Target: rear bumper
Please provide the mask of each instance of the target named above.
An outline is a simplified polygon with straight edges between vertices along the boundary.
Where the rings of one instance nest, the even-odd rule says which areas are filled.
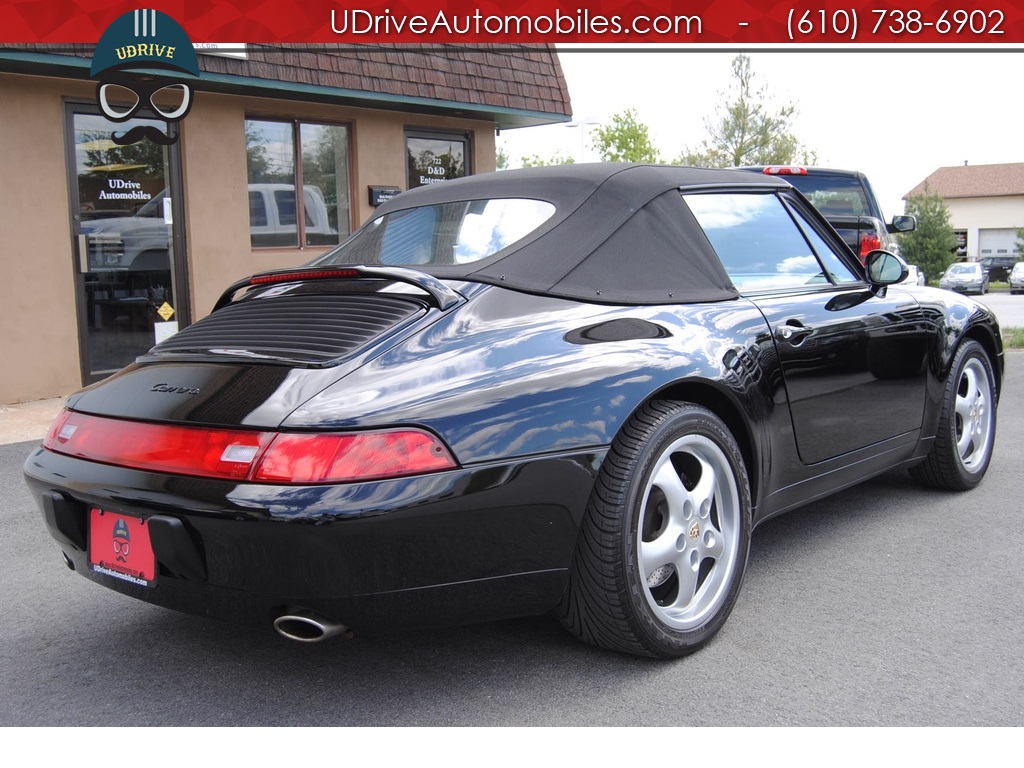
[[[603,452],[547,456],[401,479],[344,485],[296,487],[244,484],[141,472],[82,461],[39,448],[26,460],[25,476],[52,535],[75,570],[90,580],[144,601],[195,614],[269,627],[275,617],[292,608],[309,608],[365,633],[497,619],[542,613],[556,604],[564,588],[579,526]],[[148,519],[159,568],[155,586],[143,587],[93,571],[88,562],[88,512],[93,507]]]

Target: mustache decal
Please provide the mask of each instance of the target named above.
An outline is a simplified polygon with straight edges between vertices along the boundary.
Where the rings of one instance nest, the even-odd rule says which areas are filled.
[[[147,125],[140,125],[132,128],[119,136],[116,132],[111,132],[111,140],[116,144],[123,146],[133,144],[143,139],[148,139],[160,145],[169,145],[177,142],[178,136],[169,136],[153,126]]]

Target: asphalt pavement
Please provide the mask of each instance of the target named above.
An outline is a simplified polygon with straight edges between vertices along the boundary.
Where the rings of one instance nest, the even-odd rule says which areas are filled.
[[[754,534],[749,568],[737,606],[720,635],[694,656],[671,662],[644,660],[583,646],[547,617],[302,646],[272,634],[175,613],[106,590],[65,569],[21,478],[21,465],[34,442],[0,445],[0,573],[4,619],[0,626],[0,726],[16,725],[326,725],[345,726],[548,725],[707,725],[1024,726],[1024,527],[1018,498],[1024,435],[1024,353],[1010,353],[992,466],[982,486],[964,495],[922,490],[903,472],[894,472],[762,525]]]
[[[996,293],[990,292],[982,296],[972,297],[977,299],[987,306],[994,312],[1002,327],[1024,328],[1024,295],[1012,295],[1007,292]]]

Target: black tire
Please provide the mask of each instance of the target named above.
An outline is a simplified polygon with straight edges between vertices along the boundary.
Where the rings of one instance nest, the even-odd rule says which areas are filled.
[[[946,383],[935,441],[924,462],[910,470],[911,476],[922,485],[945,490],[962,491],[975,487],[984,477],[990,461],[995,438],[997,393],[994,374],[987,353],[977,341],[968,340],[961,344],[954,357]]]
[[[556,612],[567,630],[582,640],[604,648],[650,657],[673,658],[691,653],[707,643],[725,623],[738,595],[750,550],[751,506],[748,478],[740,450],[723,422],[707,409],[691,403],[655,401],[643,406],[622,428],[603,463],[583,521],[567,590]]]

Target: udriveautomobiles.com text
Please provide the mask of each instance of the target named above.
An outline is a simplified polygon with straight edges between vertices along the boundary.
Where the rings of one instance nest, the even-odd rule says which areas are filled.
[[[466,36],[569,35],[603,34],[616,35],[633,33],[639,35],[699,35],[702,31],[702,17],[690,15],[639,15],[625,19],[618,15],[592,14],[588,9],[578,9],[575,14],[567,14],[557,9],[553,15],[486,15],[478,10],[471,14],[456,14],[441,10],[433,17],[417,14],[394,14],[389,9],[376,13],[359,9],[331,10],[331,28],[334,33],[342,35],[389,35],[410,34],[426,36]]]

